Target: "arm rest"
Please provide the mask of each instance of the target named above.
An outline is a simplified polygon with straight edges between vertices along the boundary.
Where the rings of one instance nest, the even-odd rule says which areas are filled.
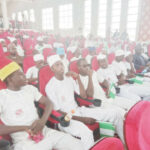
[[[88,98],[84,99],[79,95],[78,96],[75,92],[75,99],[79,106],[85,106],[90,107],[88,106],[93,105],[97,107],[101,106],[101,103],[102,101],[98,99],[86,99]]]

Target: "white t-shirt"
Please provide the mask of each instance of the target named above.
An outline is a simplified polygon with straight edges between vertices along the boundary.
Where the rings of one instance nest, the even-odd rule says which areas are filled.
[[[36,66],[32,66],[34,67],[30,67],[27,71],[26,76],[27,79],[34,78],[38,78],[38,74],[39,70]]]
[[[93,56],[89,55],[87,55],[86,58],[85,58],[88,64],[92,64],[91,63]]]
[[[41,54],[43,52],[44,46],[43,44],[42,46],[38,44],[35,46],[35,50],[39,51]]]
[[[125,75],[126,77],[128,73],[127,74],[127,69],[124,63],[125,62],[119,62],[113,61],[112,65],[113,69],[117,76],[121,74],[121,73]]]
[[[54,44],[53,42],[53,47],[56,48],[64,47],[64,45],[63,44],[59,42],[55,42]]]
[[[3,51],[4,53],[8,51],[7,48],[8,47],[3,47]]]
[[[106,80],[111,84],[112,83],[117,83],[118,81],[117,77],[113,70],[112,66],[108,66],[106,69],[100,68],[97,72],[98,79],[100,83],[103,83],[105,79]]]
[[[20,45],[16,45],[18,46],[16,48],[18,49],[16,49],[19,56],[24,56],[24,51],[21,47]]]
[[[93,72],[92,78],[94,89],[94,93],[93,98],[101,99],[102,100],[106,100],[106,96],[104,91],[99,84],[99,81],[98,81],[96,72]],[[80,74],[80,78],[85,89],[85,91],[88,87],[89,77],[87,76],[81,76]]]
[[[62,59],[61,60],[64,66],[65,72],[66,74],[68,72],[69,62],[66,58],[66,57]]]
[[[70,61],[72,62],[75,61],[79,61],[77,60],[81,59],[81,55],[80,57],[76,58],[78,57],[72,57]]]
[[[38,119],[38,115],[37,110],[34,104],[35,101],[39,101],[42,96],[38,89],[30,85],[27,85],[23,87],[18,91],[14,91],[7,89],[1,90],[0,93],[0,117],[4,124],[11,126],[18,126],[31,125],[34,121]],[[16,141],[27,138],[28,134],[25,132],[17,132],[12,134],[11,135],[12,139]]]
[[[74,96],[74,92],[77,92],[75,93],[79,94],[79,88],[74,80],[70,77],[64,77],[64,80],[59,80],[54,77],[48,82],[48,84],[46,86],[45,91],[49,99],[53,102],[54,106],[55,111],[56,110],[60,110],[66,112],[70,112],[71,110],[75,110],[78,106],[75,100]]]

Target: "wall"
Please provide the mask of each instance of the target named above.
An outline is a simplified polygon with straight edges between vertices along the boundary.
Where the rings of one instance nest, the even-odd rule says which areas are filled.
[[[55,34],[59,33],[63,35],[72,35],[81,34],[79,30],[79,28],[84,28],[84,0],[35,0],[32,2],[9,2],[8,5],[8,16],[11,17],[12,12],[15,12],[32,9],[32,7],[35,11],[35,18],[36,22],[34,28],[34,29],[41,30],[42,28],[42,18],[41,14],[43,8],[53,7],[54,9],[54,31],[50,31]],[[147,32],[150,27],[150,21],[149,23],[150,17],[150,0],[139,0],[141,1],[140,8],[142,10],[140,15],[139,16],[139,22],[137,26],[137,39],[140,40],[149,40],[150,36],[150,32]],[[73,5],[73,28],[64,30],[59,29],[59,12],[58,14],[59,5],[65,4],[69,4],[67,3],[72,3]],[[98,22],[98,1],[100,0],[92,0],[92,10],[91,33],[95,35],[97,34]],[[128,0],[122,0],[122,8],[123,10],[121,16],[120,32],[122,32],[126,29],[127,21],[127,16]],[[112,0],[108,0],[108,14],[107,25],[106,27],[107,31],[110,31],[111,17],[111,6]],[[109,36],[109,33],[106,34]]]
[[[46,0],[37,0],[33,2],[17,2],[13,3],[13,2],[8,3],[8,15],[11,19],[11,15],[14,11],[15,12],[32,9],[32,7],[35,11],[35,19],[36,21],[34,29],[41,30],[42,28],[42,15],[41,17],[42,8],[44,8],[53,7],[54,11],[54,32],[55,34],[59,33],[65,35],[71,35],[69,34],[76,35],[74,34],[78,33],[78,29],[81,27],[83,27],[84,16],[81,14],[85,14],[83,12],[84,9],[83,4],[84,0],[52,0],[54,1]],[[63,30],[59,29],[59,17],[58,10],[59,5],[65,4],[69,4],[67,3],[72,3],[73,5],[73,28],[71,29]]]
[[[141,11],[142,9],[141,14],[139,21],[139,29],[138,36],[138,40],[143,41],[150,41],[150,0],[143,0],[143,2],[141,4]]]

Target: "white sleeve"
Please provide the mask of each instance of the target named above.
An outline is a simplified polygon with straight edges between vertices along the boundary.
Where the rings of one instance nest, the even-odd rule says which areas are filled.
[[[29,68],[26,73],[26,78],[29,79],[32,77],[32,70],[33,69]]]
[[[78,94],[79,95],[80,94],[79,85],[76,81],[71,78],[71,79],[73,86],[74,92]]]
[[[105,79],[104,78],[102,75],[100,70],[98,71],[97,71],[96,75],[97,73],[97,78],[99,83],[103,83]]]
[[[28,89],[33,96],[34,96],[34,101],[38,101],[37,102],[41,99],[42,95],[38,90],[37,88],[31,85],[30,84],[30,88]]]
[[[4,96],[0,94],[0,116],[2,112],[2,107],[3,101],[2,103],[3,97]]]
[[[58,101],[58,97],[54,90],[52,90],[54,89],[50,87],[53,87],[48,84],[45,89],[46,94],[49,99],[50,100],[51,100],[54,105],[54,109],[56,110],[60,110],[60,108],[61,110],[60,105]]]

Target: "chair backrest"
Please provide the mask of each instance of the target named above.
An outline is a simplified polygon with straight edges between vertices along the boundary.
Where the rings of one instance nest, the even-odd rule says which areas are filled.
[[[112,63],[115,59],[115,54],[114,53],[110,53],[108,56],[108,63],[111,64],[112,64]]]
[[[97,56],[94,56],[92,59],[91,65],[92,69],[92,70],[97,71],[100,67],[98,61]]]
[[[33,56],[28,56],[24,58],[23,63],[23,68],[25,74],[29,68],[35,65],[35,63],[33,59]]]
[[[149,150],[150,148],[150,134],[149,130],[150,124],[150,116],[149,118],[150,110],[150,102],[146,101],[141,101],[131,108],[126,117],[124,124],[125,137],[126,143],[128,147],[129,150]]]
[[[5,89],[6,89],[6,84],[0,80],[0,90]]]
[[[72,51],[71,53],[70,50],[67,54],[67,59],[70,61],[73,57]]]
[[[45,89],[45,87],[48,82],[54,75],[54,74],[51,70],[49,66],[47,66],[49,65],[45,66],[40,69],[38,78],[39,82],[39,91],[45,96],[46,96]]]
[[[101,140],[93,146],[90,150],[124,150],[124,148],[123,144],[120,139],[112,137],[108,137],[110,138],[105,138]]]
[[[45,60],[47,60],[47,57],[53,55],[57,54],[51,50],[53,49],[47,48],[46,47],[43,51],[43,55]]]
[[[70,62],[69,66],[69,70],[74,72],[79,73],[77,65],[77,61],[72,61],[74,62]]]
[[[89,53],[88,49],[86,48],[87,49],[83,49],[82,53],[82,57],[85,58]]]

